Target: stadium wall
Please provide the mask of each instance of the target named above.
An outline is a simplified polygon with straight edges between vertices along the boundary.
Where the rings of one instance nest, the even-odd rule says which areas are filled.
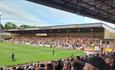
[[[105,29],[104,34],[104,39],[115,39],[115,33],[113,32],[108,31],[110,30]]]
[[[48,36],[73,36],[82,37],[95,38],[104,38],[104,32],[97,32],[99,33],[95,32],[80,32],[78,33],[51,33],[49,34],[48,32]]]
[[[111,43],[112,48],[115,53],[115,41],[114,39]]]

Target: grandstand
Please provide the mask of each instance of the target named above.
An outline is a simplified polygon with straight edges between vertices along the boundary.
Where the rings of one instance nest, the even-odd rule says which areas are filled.
[[[47,26],[38,28],[34,28],[20,29],[14,29],[6,30],[6,32],[9,32],[13,34],[25,35],[28,34],[26,35],[31,34],[35,36],[37,35],[35,34],[47,34],[48,36],[55,35],[59,35],[57,34],[62,35],[74,35],[83,36],[96,38],[107,39],[115,39],[115,29],[108,25],[103,23],[88,23],[90,24],[86,23],[88,24],[77,24],[63,25],[51,26]],[[85,33],[84,35],[82,34]]]
[[[52,38],[55,38],[56,41],[56,38],[61,37],[61,39],[60,40],[67,37],[70,38],[70,41],[66,42],[63,43],[69,43],[67,42],[71,43],[73,42],[72,39],[73,41],[76,37],[78,40],[78,37],[83,38],[87,38],[91,39],[88,41],[92,41],[91,37],[92,39],[93,37],[94,41],[97,41],[96,45],[99,45],[104,46],[104,47],[109,45],[110,46],[114,49],[114,45],[115,33],[115,29],[106,24],[102,23],[88,23],[90,24],[86,23],[88,24],[76,24],[64,25],[48,26],[38,28],[34,28],[20,29],[15,29],[5,30],[5,31],[13,34],[13,37],[20,37],[16,39],[20,39],[22,37],[26,38],[29,37],[27,38],[33,37],[34,40],[34,37],[37,37],[37,39],[45,38],[41,40],[43,40]],[[52,45],[51,43],[54,43],[52,42],[51,41],[53,40],[48,41],[51,42],[50,44],[48,42],[47,44],[50,45]],[[46,41],[45,43],[44,41],[45,45],[46,43]],[[73,45],[72,43],[71,45]],[[63,46],[62,44],[61,46]]]

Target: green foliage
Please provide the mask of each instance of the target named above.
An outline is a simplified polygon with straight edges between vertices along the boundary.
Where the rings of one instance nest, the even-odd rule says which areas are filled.
[[[6,29],[15,29],[19,27],[14,24],[15,23],[10,22],[7,22],[4,27]]]
[[[18,27],[18,26],[11,22],[7,22],[4,27],[6,29],[17,29]],[[19,28],[23,29],[28,28],[38,28],[35,26],[25,25],[21,25]]]
[[[30,26],[28,25],[21,25],[20,28],[30,28]]]
[[[20,44],[21,45],[17,44],[9,43],[0,42],[0,56],[1,54],[0,59],[0,66],[5,65],[9,65],[7,66],[13,65],[25,63],[29,63],[39,61],[43,61],[56,60],[62,58],[72,57],[71,56],[71,55],[76,56],[81,55],[79,56],[84,56],[85,54],[83,51],[77,50],[61,49],[57,48],[49,48],[37,46],[22,45]],[[13,51],[15,53],[16,61],[12,62],[11,55]],[[54,49],[55,53],[55,55],[52,55]]]
[[[36,28],[36,26],[32,26],[26,25],[22,25],[19,27],[23,29],[28,28]]]

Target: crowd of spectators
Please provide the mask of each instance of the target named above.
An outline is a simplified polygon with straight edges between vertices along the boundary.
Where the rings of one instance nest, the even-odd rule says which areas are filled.
[[[92,46],[100,44],[99,43],[99,39],[95,38],[97,39],[91,38],[84,37],[86,38],[82,37],[84,38],[81,37],[69,36],[70,37],[66,36],[68,37],[64,36],[58,36],[44,37],[28,37],[18,36],[20,37],[15,37],[9,40],[11,42],[13,42],[21,44],[29,44],[40,45],[44,45],[42,46],[46,45],[51,47],[55,47],[68,48],[74,48],[79,47],[83,46],[81,47]]]
[[[57,60],[55,61],[41,62],[37,62],[25,64],[21,64],[16,66],[8,67],[4,66],[0,68],[0,70],[115,70],[115,53],[101,54],[97,54],[99,53],[95,54],[79,57],[81,56],[72,57],[64,59]]]

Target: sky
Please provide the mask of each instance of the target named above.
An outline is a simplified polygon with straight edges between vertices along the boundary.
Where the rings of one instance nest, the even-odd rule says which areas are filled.
[[[25,24],[33,26],[47,26],[60,25],[75,24],[93,23],[102,22],[109,25],[114,28],[115,28],[115,24],[114,26],[113,24],[98,20],[94,19],[79,15],[64,11],[53,8],[38,4],[23,0],[0,0],[0,10],[1,18],[1,22],[3,25],[7,22],[12,22],[19,26],[23,24]]]

